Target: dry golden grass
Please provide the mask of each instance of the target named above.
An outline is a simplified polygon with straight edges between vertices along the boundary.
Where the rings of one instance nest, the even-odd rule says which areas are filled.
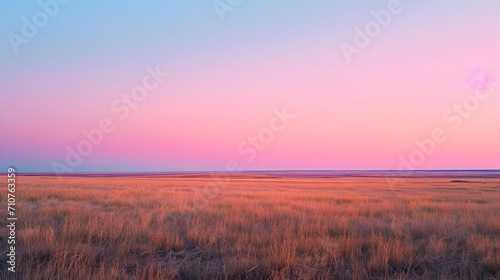
[[[16,192],[18,199],[18,279],[296,279],[500,279],[500,179],[481,179],[481,183],[453,182],[448,178],[408,178],[401,187],[391,188],[383,178],[352,177],[326,178],[278,178],[262,176],[233,175],[221,189],[210,176],[105,177],[97,178],[68,177],[61,181],[52,177],[18,176]],[[5,252],[0,257],[0,278],[8,279]],[[5,227],[0,230],[1,253],[5,251],[7,232]],[[0,209],[6,209],[6,191],[0,193]],[[6,221],[6,211],[0,211],[0,219]],[[7,181],[5,176],[0,176],[0,180]]]

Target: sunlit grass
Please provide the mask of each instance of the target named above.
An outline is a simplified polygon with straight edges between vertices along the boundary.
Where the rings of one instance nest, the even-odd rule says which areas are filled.
[[[64,178],[62,182],[50,177],[19,177],[16,192],[18,198],[19,278],[30,279],[194,279],[202,278],[301,279],[483,279],[500,278],[500,190],[495,179],[485,179],[486,184],[469,184],[442,179],[428,180],[424,178],[409,179],[402,185],[391,189],[382,178],[341,178],[295,179],[235,177],[220,188],[214,186],[213,180],[208,176],[195,178]],[[2,251],[6,249],[7,230],[3,227],[0,231]],[[6,209],[6,192],[1,192],[0,209]],[[3,210],[0,219],[7,219]]]

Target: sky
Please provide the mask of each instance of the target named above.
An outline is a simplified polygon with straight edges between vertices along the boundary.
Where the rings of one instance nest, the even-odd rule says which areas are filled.
[[[391,1],[299,1],[295,0],[147,1],[124,1],[116,2],[43,0],[38,1],[1,1],[0,6],[0,168],[14,167],[20,172],[153,171],[303,170],[500,169],[500,85],[496,82],[500,75],[500,2],[495,0]]]

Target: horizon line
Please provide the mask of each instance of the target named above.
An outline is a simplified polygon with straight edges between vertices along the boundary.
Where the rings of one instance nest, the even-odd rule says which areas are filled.
[[[380,169],[310,169],[274,169],[270,170],[247,170],[235,171],[213,170],[207,170],[189,171],[185,170],[177,171],[83,171],[65,172],[62,174],[99,174],[122,173],[171,173],[197,173],[201,174],[210,173],[241,173],[264,172],[397,172],[401,173],[424,172],[500,172],[500,169],[430,169],[408,170]],[[20,172],[16,170],[16,174],[56,174],[56,172],[50,171],[32,171]],[[8,174],[8,172],[0,172],[0,174]]]

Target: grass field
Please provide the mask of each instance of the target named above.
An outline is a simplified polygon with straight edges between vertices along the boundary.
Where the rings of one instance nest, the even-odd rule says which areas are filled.
[[[39,279],[500,279],[500,178],[472,178],[420,177],[407,178],[392,188],[383,177],[348,177],[310,178],[241,174],[221,179],[221,188],[210,175],[118,177],[65,177],[62,181],[50,176],[18,176],[16,189],[18,218],[18,265],[15,277],[6,271],[7,227],[0,228],[0,278]],[[0,208],[7,209],[6,192],[2,190]],[[0,219],[7,220],[6,211],[0,211]],[[0,176],[0,180],[7,181],[6,176]]]

